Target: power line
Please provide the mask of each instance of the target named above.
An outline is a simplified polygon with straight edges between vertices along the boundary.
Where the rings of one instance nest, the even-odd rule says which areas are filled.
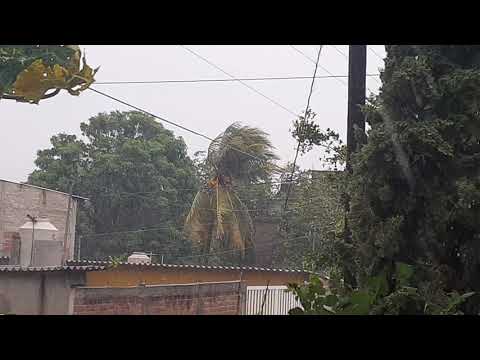
[[[341,50],[334,45],[329,45],[331,46],[346,59],[348,59],[348,56]]]
[[[192,130],[176,123],[168,120],[162,117],[158,116],[138,107],[126,102],[105,93],[95,89],[91,87],[88,88],[88,89],[106,97],[107,97],[122,104],[142,112],[146,114],[156,118],[169,124],[180,128],[186,131],[201,137],[205,139],[210,141],[214,141],[215,140],[211,138],[194,130]]]
[[[204,257],[216,255],[221,254],[230,253],[239,251],[243,251],[247,249],[250,249],[259,248],[266,245],[277,244],[281,244],[299,240],[302,239],[308,238],[308,236],[300,236],[302,237],[297,237],[288,239],[283,241],[275,241],[267,242],[254,246],[244,247],[246,248],[240,249],[235,249],[216,252],[213,252],[205,254],[194,255],[177,258],[177,260],[189,259],[190,258]],[[157,255],[161,255],[159,254],[154,254]]]
[[[374,49],[367,45],[367,48],[383,62],[384,60]],[[374,78],[375,82],[377,82],[381,87],[382,83],[376,78]],[[371,90],[367,88],[370,92]]]
[[[125,192],[123,191],[111,193],[103,193],[98,196],[111,196],[134,195],[138,195],[145,194],[145,195],[161,193],[167,193],[175,191],[178,192],[194,191],[198,191],[203,190],[201,186],[197,188],[179,188],[181,189],[173,188],[165,190],[146,191],[140,192]],[[250,188],[253,186],[261,186],[270,185],[275,186],[275,185],[294,184],[299,183],[303,181],[323,181],[323,178],[305,178],[301,179],[287,181],[272,181],[268,183],[254,183],[246,185],[237,185],[234,189],[245,191],[246,187],[250,192],[256,188]],[[101,188],[108,191],[113,189],[106,187]],[[87,198],[92,195],[83,196]],[[336,173],[333,170],[332,173]],[[260,189],[257,191],[261,191]]]
[[[254,92],[263,97],[272,103],[286,111],[296,117],[298,115],[294,112],[273,99],[259,91],[255,88],[251,86],[227,72],[220,67],[204,57],[194,51],[183,45],[179,45],[184,49],[205,62],[233,79],[237,81]],[[334,76],[333,74],[330,75]]]
[[[207,257],[222,254],[231,253],[239,251],[242,251],[247,249],[260,248],[267,245],[277,245],[294,242],[303,239],[307,239],[309,236],[301,236],[293,238],[288,238],[282,241],[272,241],[263,243],[258,245],[246,247],[242,249],[234,249],[222,251],[217,251],[204,254],[193,255],[177,257],[175,260],[180,260],[203,257]],[[145,251],[147,254],[155,256],[172,256],[172,254],[167,252],[162,254]]]
[[[297,52],[303,56],[308,60],[314,64],[316,64],[316,62],[306,54],[305,53],[294,46],[293,45],[289,45],[293,50]],[[318,68],[319,67],[329,74],[329,75],[334,76],[330,71],[320,64],[318,64]],[[336,78],[339,82],[346,86],[347,86],[347,83],[340,78]]]
[[[216,79],[201,79],[179,80],[163,80],[141,81],[113,81],[95,82],[95,85],[117,85],[126,84],[124,85],[133,84],[149,84],[192,83],[199,83],[222,82],[228,82],[251,81],[263,81],[286,80],[309,80],[313,78],[310,76],[287,76],[283,77],[258,77],[254,78]],[[320,76],[316,76],[316,79],[341,78],[348,78],[348,75],[322,75]],[[370,77],[380,76],[380,74],[366,74]]]
[[[369,50],[381,60],[384,61],[384,58],[377,53],[371,46],[367,46]]]
[[[338,49],[335,45],[330,45],[336,49],[338,53],[340,53],[348,62],[348,57],[342,50]],[[366,89],[372,93],[374,93],[371,89],[367,87]],[[375,77],[374,79],[377,83],[381,85],[381,84]],[[365,75],[368,76],[370,75]],[[348,88],[348,85],[347,86]]]
[[[184,228],[179,228],[172,226],[160,226],[162,227],[157,227],[141,229],[133,230],[117,231],[113,232],[95,233],[81,235],[82,238],[94,238],[104,236],[114,235],[127,234],[131,234],[149,232],[163,230],[181,230]],[[198,225],[214,225],[217,223],[202,223]],[[223,223],[226,224],[231,224],[229,223]]]
[[[320,45],[319,48],[316,61],[315,63],[315,67],[313,76],[309,92],[306,106],[304,114],[305,120],[307,119],[308,112],[310,104],[310,101],[313,90],[314,83],[320,57],[323,46],[324,45]],[[293,176],[295,171],[296,162],[299,154],[300,146],[300,140],[299,138],[298,142],[295,156],[292,168],[292,171],[290,175],[290,182],[293,180]],[[287,193],[285,201],[284,209],[284,213],[286,211],[288,203],[288,199],[290,194],[291,188],[291,182],[288,187],[287,189]]]
[[[216,140],[194,130],[192,130],[181,125],[154,114],[138,107],[119,99],[100,91],[90,87],[88,89],[106,97],[132,108],[165,122],[172,125],[182,129],[193,134],[213,142]],[[245,152],[242,150],[227,144],[227,146],[236,151],[243,154],[248,156],[258,161],[265,162],[265,160],[258,157],[252,154]],[[278,169],[281,169],[277,166],[274,166]]]

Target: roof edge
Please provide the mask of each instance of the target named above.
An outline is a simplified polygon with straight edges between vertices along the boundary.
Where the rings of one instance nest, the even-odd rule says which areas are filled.
[[[260,271],[284,273],[311,274],[313,273],[311,271],[302,269],[270,268],[266,268],[257,266],[240,266],[218,265],[199,265],[183,264],[149,263],[135,263],[121,262],[116,265],[120,266],[143,267],[153,267],[170,269],[175,268],[181,268],[185,269],[187,268],[203,270],[220,270],[251,271]],[[112,264],[112,262],[104,260],[70,260],[66,263],[71,266],[82,266],[95,265],[108,266]]]
[[[62,194],[67,196],[71,195],[70,194],[60,191],[46,188],[30,184],[21,182],[8,180],[4,179],[0,179],[0,182],[5,182],[14,184],[22,186],[26,186],[39,189],[53,192]],[[90,199],[78,195],[72,194],[72,197],[75,198],[87,201]]]

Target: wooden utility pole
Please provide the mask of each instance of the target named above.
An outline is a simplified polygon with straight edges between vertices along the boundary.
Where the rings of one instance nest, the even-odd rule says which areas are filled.
[[[359,106],[365,105],[366,95],[366,45],[349,45],[348,95],[347,135],[347,158],[346,167],[348,172],[351,173],[351,154],[359,150],[363,142],[365,130],[365,117]],[[360,136],[357,134],[363,134]]]
[[[349,45],[348,97],[347,134],[347,147],[346,172],[346,176],[352,175],[351,155],[359,150],[365,139],[365,117],[360,107],[365,105],[366,95],[366,45]],[[348,223],[348,214],[350,210],[350,200],[348,194],[345,194],[345,232],[345,242],[351,242],[351,234]],[[356,287],[356,280],[354,276],[350,271],[349,266],[344,266],[344,281],[352,287]]]

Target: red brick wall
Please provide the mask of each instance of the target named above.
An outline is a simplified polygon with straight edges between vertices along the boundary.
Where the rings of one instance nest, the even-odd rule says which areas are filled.
[[[245,304],[246,285],[237,281],[232,282],[187,284],[179,285],[165,285],[143,286],[127,288],[95,288],[83,287],[75,289],[74,314],[79,315],[237,315],[239,311],[243,312]]]

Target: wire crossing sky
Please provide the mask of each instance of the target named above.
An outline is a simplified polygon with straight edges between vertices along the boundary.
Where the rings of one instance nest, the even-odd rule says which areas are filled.
[[[118,46],[108,45],[80,45],[85,51],[89,62],[93,67],[101,66],[96,78],[98,85],[97,89],[156,114],[160,114],[187,128],[198,129],[209,137],[214,138],[232,123],[238,121],[250,126],[258,126],[269,134],[283,165],[291,160],[296,144],[290,133],[295,114],[301,114],[305,107],[305,95],[308,91],[315,65],[304,56],[316,59],[318,45],[293,45],[301,54],[288,45],[207,45],[186,45],[190,49],[216,65],[232,76],[245,82],[262,94],[292,111],[288,112],[208,64],[177,45]],[[59,133],[80,134],[80,124],[101,112],[109,112],[114,110],[131,111],[128,107],[88,90],[77,97],[62,93],[37,105],[24,104],[11,101],[0,101],[0,117],[3,121],[0,136],[0,178],[15,181],[26,181],[27,175],[35,169],[34,162],[38,150],[50,147],[50,138]],[[344,77],[348,72],[348,61],[341,53],[348,54],[348,45],[327,45],[322,51],[314,89],[311,100],[311,110],[317,113],[316,120],[322,129],[329,127],[339,132],[344,141],[346,133],[347,89],[339,80],[348,80]],[[367,54],[367,73],[371,75],[378,74],[383,65],[384,45],[370,45]],[[184,138],[190,155],[197,151],[207,149],[209,141],[166,124],[176,135]],[[322,148],[316,148],[308,154],[298,158],[298,164],[303,168],[321,169]],[[378,76],[367,76],[367,87],[377,93],[380,85]],[[254,78],[287,78],[306,77],[293,80],[247,80]],[[145,82],[175,80],[156,85]],[[132,82],[128,84],[108,84],[108,82]],[[220,80],[216,81],[195,81],[191,80]]]

